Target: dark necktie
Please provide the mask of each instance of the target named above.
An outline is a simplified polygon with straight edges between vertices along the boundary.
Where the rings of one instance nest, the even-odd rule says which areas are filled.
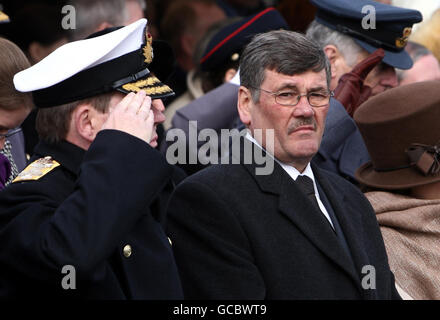
[[[315,207],[320,212],[322,212],[319,206],[316,198],[315,193],[314,187],[312,179],[307,176],[303,175],[301,175],[297,177],[296,181],[295,181],[297,185],[307,196]]]
[[[316,197],[314,187],[313,180],[307,176],[303,175],[299,175],[301,176],[298,176],[296,181],[295,181],[297,185],[301,190],[309,198],[313,205],[318,211],[319,212],[323,214],[323,213],[320,208]],[[336,232],[335,228],[332,225],[328,220],[328,219],[324,217],[327,222],[329,222],[329,226],[331,227],[334,232]]]

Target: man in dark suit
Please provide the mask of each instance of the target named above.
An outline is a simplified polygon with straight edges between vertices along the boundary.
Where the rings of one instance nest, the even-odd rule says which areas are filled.
[[[166,201],[177,181],[173,169],[155,148],[157,144],[156,126],[164,120],[162,98],[174,93],[148,70],[155,70],[152,61],[154,44],[150,35],[145,33],[147,20],[141,19],[124,28],[107,29],[84,40],[73,42],[61,47],[39,63],[15,75],[14,79],[15,89],[24,92],[32,92],[35,104],[38,108],[37,127],[41,140],[29,165],[0,195],[0,298],[60,299],[67,298],[91,299],[182,299],[182,290],[170,243],[163,229]],[[154,51],[155,62],[157,67],[165,60],[160,51]]]
[[[350,98],[359,97],[359,89],[353,91],[353,83],[339,81],[344,74],[348,73],[359,63],[367,58],[369,54],[379,48],[384,49],[385,53],[383,63],[376,63],[374,68],[365,79],[358,78],[354,82],[365,94],[367,87],[371,87],[373,95],[398,84],[394,68],[409,69],[413,62],[404,49],[407,38],[403,32],[410,32],[412,24],[421,21],[421,15],[418,11],[395,7],[368,0],[355,1],[349,0],[314,0],[310,2],[317,7],[317,17],[307,31],[307,36],[317,42],[325,51],[332,65],[332,76],[330,88],[336,92],[347,90]],[[313,161],[316,165],[333,172],[351,181],[356,183],[355,174],[356,169],[362,164],[369,161],[369,155],[361,136],[353,120],[346,110],[346,102],[360,104],[360,101],[349,101],[353,99],[341,99],[339,95],[335,99],[331,99],[325,130],[320,150]],[[209,128],[219,131],[223,128],[229,128],[237,123],[238,117],[236,106],[238,86],[231,84],[224,84],[205,96],[195,100],[178,111],[173,119],[173,127],[188,131],[188,122],[192,120],[198,120],[198,131]],[[377,29],[363,29],[362,21],[368,15],[362,11],[364,7],[368,8],[375,7]],[[193,165],[188,173],[203,167]]]
[[[398,298],[383,242],[372,207],[358,189],[341,177],[319,169],[309,163],[320,147],[330,98],[330,66],[324,52],[313,42],[299,33],[279,30],[257,35],[245,49],[240,62],[241,85],[238,96],[238,109],[241,120],[248,128],[247,136],[240,139],[240,153],[231,155],[239,164],[214,165],[188,178],[178,186],[169,203],[169,231],[186,298],[195,299],[384,299]],[[267,153],[266,160],[274,159],[273,170],[257,171],[263,167],[256,155],[261,148]]]

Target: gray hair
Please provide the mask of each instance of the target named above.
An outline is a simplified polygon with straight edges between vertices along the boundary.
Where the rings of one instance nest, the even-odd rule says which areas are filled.
[[[351,37],[337,31],[329,28],[321,24],[314,20],[308,27],[306,31],[306,36],[311,39],[315,41],[323,48],[327,45],[333,45],[338,48],[338,49],[344,58],[348,66],[353,67],[357,61],[357,57],[364,49],[355,42]]]
[[[69,35],[71,41],[82,39],[96,31],[100,24],[106,22],[113,26],[121,26],[127,18],[127,13],[125,0],[70,0],[70,4],[75,8],[76,14],[76,29],[71,30]]]
[[[248,45],[244,49],[240,62],[240,83],[251,91],[254,103],[259,100],[259,91],[251,88],[259,88],[264,80],[266,69],[290,76],[310,71],[318,72],[325,69],[327,81],[327,85],[329,88],[331,77],[330,64],[323,50],[313,41],[301,34],[296,32],[284,30],[276,30],[256,35]]]

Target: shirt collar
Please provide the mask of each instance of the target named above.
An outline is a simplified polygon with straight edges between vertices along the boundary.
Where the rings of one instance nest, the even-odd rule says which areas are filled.
[[[292,179],[296,181],[296,180],[299,175],[303,175],[307,176],[312,179],[314,185],[315,191],[315,193],[317,193],[317,189],[313,172],[309,161],[305,169],[302,173],[300,172],[294,167],[288,164],[282,162],[275,158],[271,153],[267,152],[268,155],[272,156],[277,163],[290,175]],[[262,149],[264,149],[255,139],[248,131],[245,137],[252,142],[258,146]]]
[[[240,71],[239,68],[234,76],[229,82],[238,86],[240,86]]]

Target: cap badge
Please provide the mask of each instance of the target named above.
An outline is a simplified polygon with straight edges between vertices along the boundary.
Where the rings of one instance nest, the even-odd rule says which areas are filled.
[[[404,28],[402,37],[397,37],[395,43],[398,48],[402,48],[406,46],[407,43],[412,30],[412,28],[410,27],[408,27]]]
[[[152,63],[153,57],[152,38],[151,34],[147,32],[146,33],[146,42],[144,47],[143,48],[143,54],[145,58],[145,62],[148,64]]]
[[[240,57],[239,53],[234,53],[233,55],[232,53],[231,60],[234,61],[238,61]]]

